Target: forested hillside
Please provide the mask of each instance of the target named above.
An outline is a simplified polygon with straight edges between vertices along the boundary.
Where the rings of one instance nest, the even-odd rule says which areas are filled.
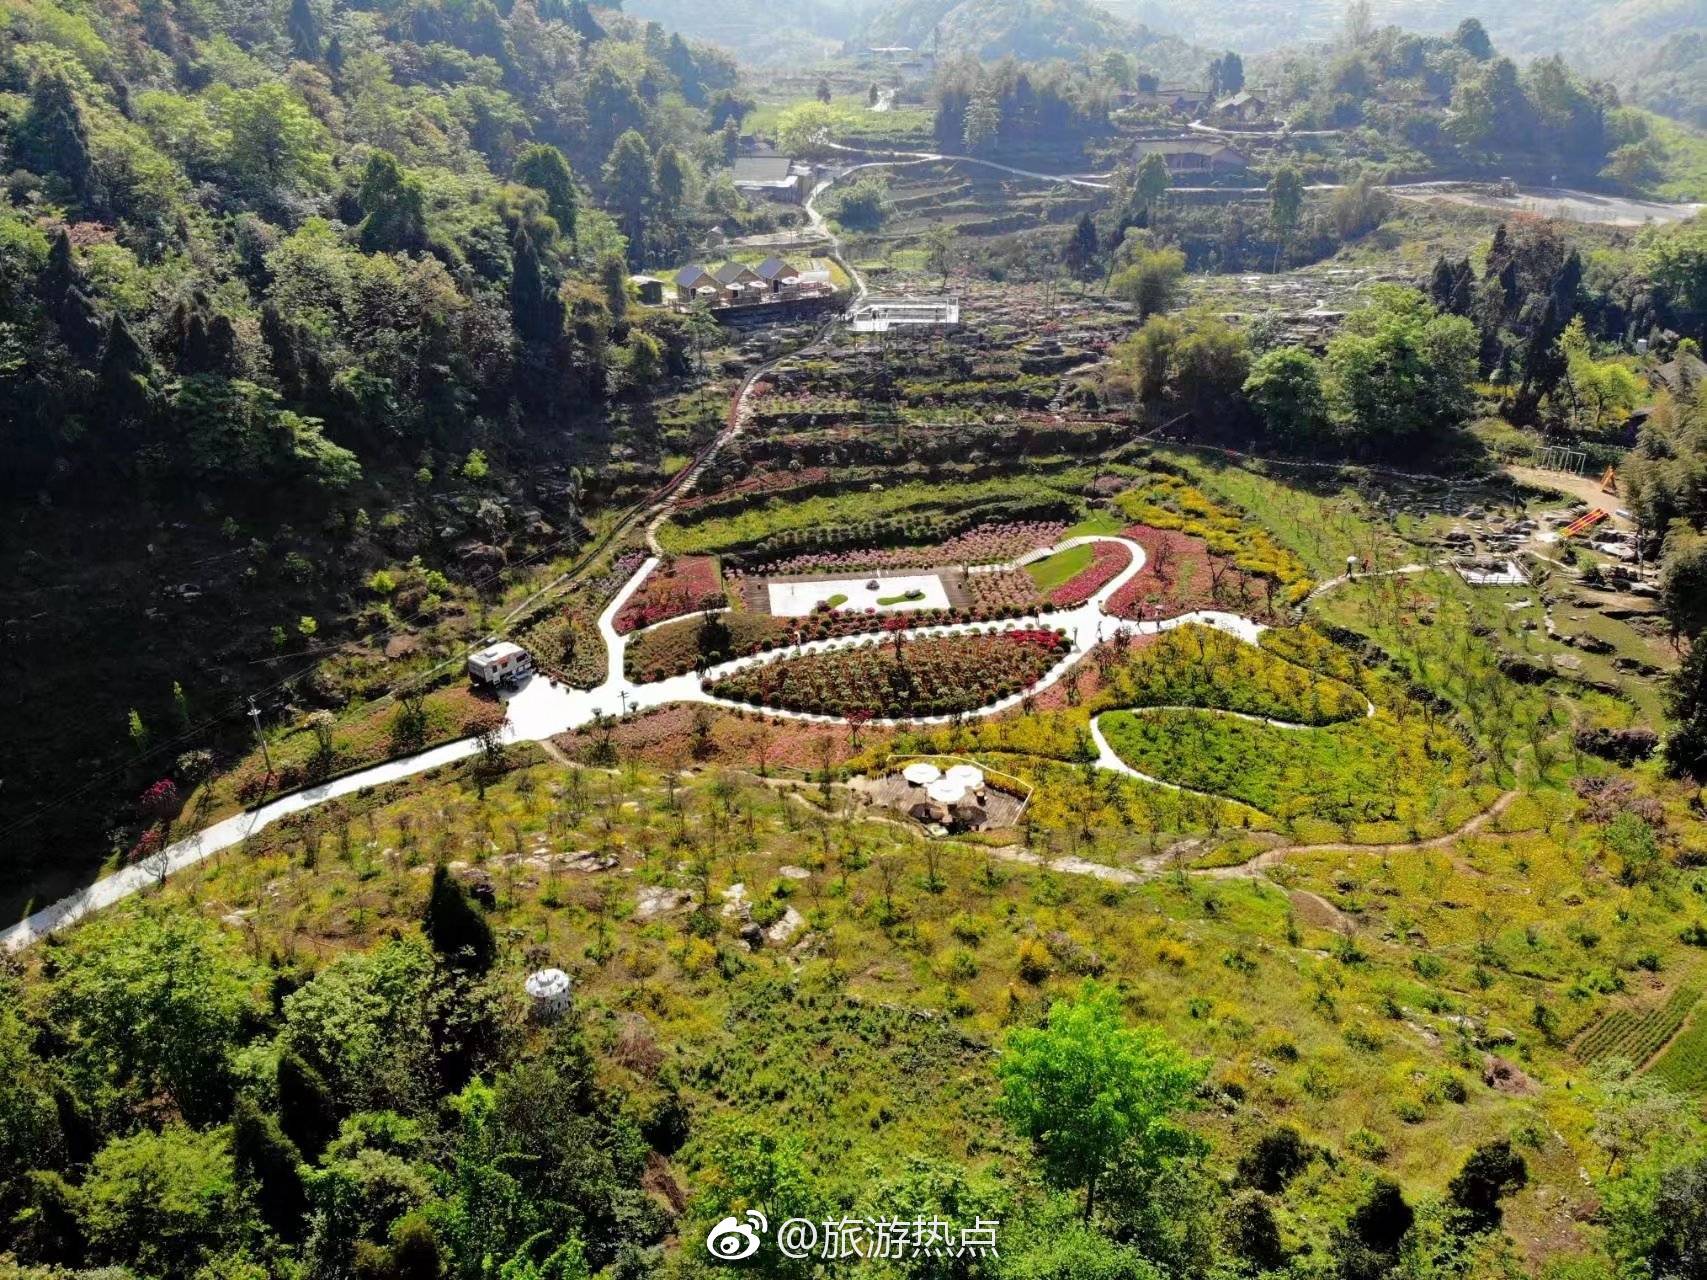
[[[672,254],[711,218],[739,227],[743,208],[726,181],[711,180],[733,144],[710,107],[736,80],[727,56],[576,0],[358,5],[0,1],[0,488],[8,675],[3,718],[52,728],[2,763],[7,823],[114,779],[259,687],[276,703],[307,695],[278,681],[306,668],[353,614],[380,631],[455,609],[459,589],[497,586],[506,563],[576,547],[584,502],[648,477],[598,469],[620,419],[626,457],[659,449],[641,401],[664,374],[686,372],[690,338],[678,317],[628,315],[625,274],[642,256]],[[363,590],[376,570],[415,562],[393,594]],[[86,837],[102,805],[70,806]],[[52,827],[15,839],[33,852]]]
[[[1478,18],[1501,47],[1522,60],[1563,54],[1576,69],[1612,80],[1627,97],[1643,106],[1701,124],[1707,107],[1707,77],[1700,71],[1707,34],[1699,0],[1592,0],[1572,6],[1566,23],[1551,7],[1497,0],[1378,0],[1367,7],[1372,21],[1427,32],[1446,31],[1468,16]],[[1102,6],[1125,21],[1142,23],[1199,43],[1225,43],[1248,55],[1313,42],[1332,42],[1342,36],[1347,6],[1338,0],[1308,0],[1296,5],[1277,5],[1260,0],[1101,0]]]

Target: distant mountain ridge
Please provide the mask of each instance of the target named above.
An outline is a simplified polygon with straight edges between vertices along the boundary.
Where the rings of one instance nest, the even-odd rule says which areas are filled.
[[[745,64],[761,67],[809,67],[834,54],[857,29],[867,13],[876,6],[876,0],[791,0],[785,11],[767,0],[628,0],[621,7],[630,16],[659,22],[690,37],[710,41],[736,53]]]
[[[1375,26],[1393,25],[1420,34],[1445,34],[1468,16],[1479,19],[1500,51],[1521,61],[1561,53],[1578,71],[1616,83],[1625,99],[1707,127],[1707,0],[1580,0],[1568,6],[1543,5],[1530,0],[1370,0],[1370,19]],[[1123,23],[1144,25],[1208,47],[1234,49],[1248,57],[1337,38],[1345,26],[1346,0],[1095,0]]]
[[[1056,58],[1075,59],[1115,49],[1135,54],[1151,69],[1166,75],[1201,72],[1206,56],[1186,42],[1123,19],[1091,0],[893,0],[871,15],[857,39],[869,45],[904,45],[930,51],[940,58],[970,53],[986,60],[1012,56],[1026,62]]]

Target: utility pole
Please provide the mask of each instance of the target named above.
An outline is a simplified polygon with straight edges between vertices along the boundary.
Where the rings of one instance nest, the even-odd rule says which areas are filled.
[[[269,779],[273,771],[270,758],[270,750],[261,728],[261,713],[252,696],[249,701],[249,708],[247,712],[253,723],[256,739],[262,750],[266,769],[266,774]]]

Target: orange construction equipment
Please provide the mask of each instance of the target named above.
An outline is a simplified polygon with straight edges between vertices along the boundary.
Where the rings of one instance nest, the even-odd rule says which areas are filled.
[[[1606,509],[1596,508],[1591,510],[1563,529],[1561,536],[1567,538],[1579,536],[1587,532],[1603,521],[1609,518],[1610,514]]]
[[[1615,468],[1609,465],[1602,477],[1600,487],[1603,493],[1616,496],[1618,492],[1618,488]]]

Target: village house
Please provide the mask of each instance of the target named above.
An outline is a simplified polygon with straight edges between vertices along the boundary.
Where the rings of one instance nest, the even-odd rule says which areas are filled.
[[[633,287],[640,304],[651,306],[661,305],[663,301],[664,281],[649,275],[638,274],[629,276],[629,282]]]
[[[762,304],[824,299],[834,296],[834,284],[827,265],[812,259],[805,270],[782,258],[772,255],[754,267],[732,260],[710,268],[698,263],[682,267],[674,274],[678,305],[685,307],[704,301],[715,311],[737,308],[750,308]]]
[[[767,258],[754,269],[755,274],[768,285],[771,293],[778,296],[785,296],[797,288],[801,282],[801,273],[784,259],[773,256]]]
[[[791,203],[800,203],[804,197],[808,175],[803,166],[797,166],[791,157],[775,154],[738,155],[733,164],[732,179],[734,187],[744,195]]]
[[[711,273],[720,290],[720,300],[723,305],[735,305],[757,301],[770,290],[768,286],[751,267],[730,259],[716,268]]]
[[[1268,103],[1260,96],[1247,90],[1238,93],[1216,104],[1210,116],[1212,122],[1228,126],[1265,124],[1271,122],[1272,117]]]
[[[1150,154],[1161,154],[1172,178],[1189,177],[1204,178],[1245,172],[1250,163],[1242,152],[1225,142],[1209,139],[1159,139],[1138,141],[1134,144],[1133,157],[1135,163]]]
[[[704,266],[696,263],[680,268],[674,278],[678,302],[685,307],[702,298],[714,298],[721,292],[718,283]]]

